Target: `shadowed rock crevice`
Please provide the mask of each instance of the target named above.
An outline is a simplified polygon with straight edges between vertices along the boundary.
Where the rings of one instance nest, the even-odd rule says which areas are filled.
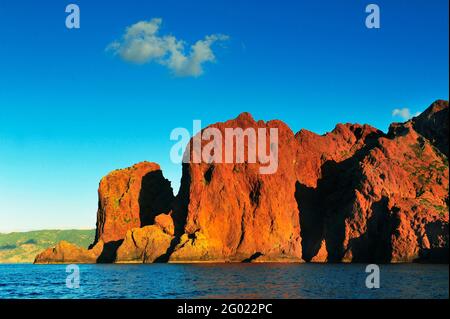
[[[352,238],[349,243],[347,249],[352,251],[353,258],[352,262],[366,262],[370,263],[374,262],[383,263],[387,263],[391,261],[392,255],[392,247],[391,236],[398,224],[396,221],[395,217],[388,209],[388,199],[384,197],[380,201],[373,203],[371,208],[372,214],[367,220],[366,231],[360,236],[356,238]]]
[[[329,161],[325,162],[322,168],[323,177],[318,182],[318,198],[320,198],[319,207],[323,208],[324,220],[325,238],[329,255],[328,257],[330,262],[342,262],[350,248],[352,243],[345,243],[347,235],[348,222],[354,219],[356,213],[357,215],[357,220],[367,218],[364,216],[358,216],[363,213],[358,211],[356,192],[361,187],[361,183],[364,179],[362,171],[360,167],[361,162],[377,144],[377,140],[372,137],[365,146],[359,150],[351,157],[341,162]],[[362,262],[362,254],[360,260]]]
[[[118,248],[119,248],[123,241],[124,240],[117,240],[119,241],[114,241],[106,243],[103,245],[103,249],[97,259],[97,263],[112,263],[116,260],[116,256]]]
[[[317,181],[317,187],[309,187],[297,181],[295,196],[298,205],[302,243],[302,256],[305,261],[311,261],[318,253],[325,241],[329,262],[339,262],[343,260],[346,249],[344,245],[346,229],[346,219],[351,217],[355,198],[355,191],[363,177],[360,170],[360,162],[377,144],[378,137],[383,136],[382,132],[368,133],[364,138],[364,146],[358,150],[351,156],[341,161],[327,160],[320,166],[321,176]],[[362,138],[362,129],[356,128],[354,134],[357,139]]]
[[[251,185],[250,194],[249,193],[251,203],[255,206],[259,206],[260,197],[261,193],[261,187],[262,183],[261,180],[257,180]]]
[[[180,242],[181,236],[185,233],[185,229],[188,209],[189,202],[189,198],[191,183],[191,179],[190,168],[189,164],[183,163],[182,170],[182,177],[179,192],[174,201],[172,217],[174,225],[174,237],[171,242],[170,245],[165,254],[162,255],[155,260],[156,263],[168,262],[172,254],[176,247]]]
[[[425,248],[420,250],[419,257],[418,259],[414,260],[415,262],[424,263],[437,263],[448,264],[449,262],[449,248],[447,247],[434,247],[436,248],[431,248],[427,249]]]
[[[142,177],[141,187],[139,195],[139,207],[140,227],[142,227],[153,224],[156,216],[162,213],[168,213],[172,208],[174,197],[172,188],[170,183],[163,175],[161,170],[157,170],[149,173]]]
[[[214,166],[212,165],[210,165],[206,171],[204,175],[204,179],[206,184],[209,184],[211,182],[212,176],[214,170]]]
[[[260,257],[264,255],[261,252],[257,252],[255,253],[251,256],[250,257],[243,260],[241,261],[244,263],[250,263]]]
[[[295,196],[298,205],[300,220],[300,226],[302,242],[302,256],[305,261],[309,262],[319,252],[324,235],[324,225],[323,212],[321,208],[319,195],[316,188],[308,187],[297,181],[296,184],[296,191]]]
[[[104,232],[105,218],[105,214],[101,211],[101,207],[100,192],[99,194],[99,198],[97,204],[98,209],[97,210],[96,229],[94,241],[89,245],[88,249],[92,249],[100,240],[101,234],[105,233]]]
[[[422,248],[419,253],[418,262],[443,263],[449,263],[449,225],[440,221],[437,221],[426,224],[425,228],[427,237],[429,242],[429,248]]]

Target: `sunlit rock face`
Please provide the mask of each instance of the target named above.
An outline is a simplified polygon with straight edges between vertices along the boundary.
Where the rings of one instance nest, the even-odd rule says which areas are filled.
[[[85,248],[79,247],[66,241],[60,241],[55,247],[46,249],[42,252],[36,256],[34,263],[39,264],[67,263],[86,263],[90,264],[92,263],[96,263],[103,250],[103,242],[98,242],[93,248],[89,250]]]
[[[139,228],[128,230],[124,240],[117,251],[115,262],[118,263],[147,263],[162,262],[167,260],[167,253],[171,244],[174,239],[174,226],[171,216],[164,214],[156,216],[154,225],[146,226]]]
[[[378,262],[448,262],[449,220],[448,101],[437,101],[420,115],[404,123],[393,123],[386,134],[368,125],[350,124],[338,124],[332,132],[321,136],[303,129],[295,134],[281,121],[255,121],[250,114],[244,113],[232,120],[211,125],[207,128],[224,137],[227,129],[253,130],[264,135],[264,139],[251,143],[248,137],[243,139],[244,159],[227,163],[225,153],[221,153],[222,161],[195,161],[194,137],[187,149],[179,194],[174,198],[169,181],[165,179],[158,164],[145,162],[109,174],[100,181],[96,239],[89,250],[64,242],[39,254],[35,263],[109,262],[130,263],[174,262]],[[276,170],[269,174],[262,172],[271,165],[267,162],[249,160],[251,154],[257,154],[263,147],[268,155],[275,148],[270,129],[277,129],[277,155]],[[219,148],[226,149],[226,139],[217,140],[211,137],[200,140],[201,155],[217,156]],[[231,151],[236,155],[238,143],[233,143]]]
[[[143,162],[128,168],[113,171],[102,179],[100,183],[98,192],[99,196],[99,206],[97,216],[97,224],[96,241],[101,240],[106,243],[123,240],[128,230],[135,228],[153,224],[155,218],[158,214],[167,213],[171,210],[173,199],[173,192],[169,181],[164,178],[159,165],[155,163]]]
[[[182,184],[179,198],[181,207],[176,213],[177,218],[182,218],[185,222],[180,240],[170,258],[171,262],[190,261],[250,261],[254,259],[272,261],[301,261],[301,244],[298,207],[295,198],[297,142],[291,130],[282,121],[256,121],[246,112],[235,119],[209,126],[218,130],[222,136],[226,136],[226,129],[234,128],[251,129],[255,132],[264,132],[257,129],[265,129],[266,144],[250,143],[245,138],[244,143],[246,154],[244,163],[192,163],[193,151],[189,155],[192,161],[184,166]],[[271,129],[277,129],[278,145],[278,163],[276,171],[271,174],[261,174],[260,168],[269,166],[258,161],[254,163],[248,161],[248,154],[256,151],[258,147],[264,148],[269,155]],[[209,140],[201,142],[203,146],[208,144]],[[225,149],[225,143],[222,139],[222,149]],[[236,154],[236,142],[232,153]]]
[[[160,235],[158,231],[151,232],[147,229],[140,231],[140,227],[144,227],[165,219],[157,216],[170,213],[174,198],[170,182],[164,178],[159,165],[155,163],[143,162],[128,168],[113,171],[103,178],[100,182],[98,193],[99,199],[99,204],[97,216],[97,227],[95,240],[90,249],[82,248],[66,242],[60,242],[56,247],[48,249],[37,256],[35,263],[69,263],[73,262],[98,263],[110,263],[117,260],[117,251],[126,237],[130,238],[129,232],[134,235],[147,238],[153,236]],[[165,241],[158,238],[153,240],[154,245],[148,246],[155,250],[154,255],[161,251],[163,255],[169,246],[165,247]],[[125,248],[121,248],[119,258],[124,262],[132,262],[133,258],[123,256]],[[141,262],[149,262],[152,258],[150,252],[147,257],[141,259]],[[170,221],[165,223],[172,223],[171,216],[167,215]],[[131,247],[128,240],[125,247]],[[159,230],[166,228],[154,226]],[[146,248],[137,246],[137,250]],[[163,236],[165,240],[168,235]]]

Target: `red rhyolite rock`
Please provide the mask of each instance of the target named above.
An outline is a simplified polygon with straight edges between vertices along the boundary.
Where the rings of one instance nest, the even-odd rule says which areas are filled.
[[[377,132],[364,142],[363,146],[346,159],[332,158],[321,163],[319,177],[316,183],[307,180],[298,184],[297,191],[303,240],[303,253],[306,260],[320,261],[319,251],[323,252],[323,240],[326,244],[328,261],[393,262],[408,262],[419,260],[448,261],[448,159],[437,147],[449,142],[442,141],[438,136],[431,142],[414,130],[416,119],[403,124],[393,124],[387,136]],[[446,123],[440,123],[432,112],[444,112],[434,104],[422,114],[433,120],[436,127],[445,127]],[[310,146],[320,144],[322,137],[317,137],[317,142],[309,141]],[[422,116],[421,127],[429,127]],[[318,155],[309,157],[316,162]],[[314,151],[317,146],[308,148]],[[320,149],[319,154],[327,153]]]
[[[101,240],[106,243],[123,240],[128,230],[153,224],[156,216],[161,213],[167,213],[172,209],[173,192],[169,181],[163,177],[159,164],[147,162],[142,162],[125,169],[116,170],[110,173],[101,180],[98,191],[99,197],[99,204],[97,216],[97,229],[95,242]]]
[[[264,147],[269,155],[270,128],[278,129],[279,161],[277,171],[272,174],[260,174],[260,166],[268,166],[259,162],[249,164],[247,152],[244,163],[192,163],[194,152],[190,152],[191,163],[184,164],[182,184],[179,199],[185,203],[181,205],[181,212],[176,211],[176,218],[186,219],[179,243],[170,257],[170,262],[251,261],[256,258],[268,261],[301,261],[301,248],[298,207],[295,198],[297,142],[291,130],[282,121],[256,121],[247,113],[243,113],[236,119],[212,125],[208,128],[216,128],[223,136],[222,149],[225,149],[225,130],[230,128],[255,129],[266,128],[266,145],[262,144],[254,147]],[[202,141],[203,147],[211,141]],[[245,138],[245,150],[249,144]],[[249,152],[255,151],[252,147]]]
[[[142,238],[138,243],[146,243],[144,247],[137,247],[130,244],[130,240],[125,240],[125,247],[120,250],[119,261],[124,262],[135,262],[141,250],[145,251],[146,255],[139,262],[151,262],[164,253],[168,249],[173,233],[173,227],[170,215],[165,215],[172,209],[173,196],[172,189],[168,180],[163,177],[160,167],[157,163],[142,162],[128,168],[113,171],[101,180],[98,192],[99,196],[99,204],[97,216],[97,224],[96,239],[89,250],[66,242],[60,242],[56,247],[47,249],[36,257],[36,263],[67,263],[76,262],[95,263],[114,262],[117,258],[117,250],[125,238]],[[143,227],[155,223],[156,226]],[[130,250],[129,254],[123,253],[128,249]],[[135,247],[134,252],[130,251]]]
[[[261,174],[260,169],[268,164],[250,163],[247,152],[243,163],[197,163],[193,161],[194,152],[185,152],[192,162],[184,164],[180,192],[174,201],[170,184],[163,176],[158,164],[145,162],[109,174],[100,183],[96,238],[92,249],[88,250],[63,242],[37,256],[36,263],[67,262],[241,262],[297,261],[328,262],[406,262],[417,261],[448,262],[449,220],[448,101],[437,101],[420,115],[405,123],[393,123],[387,134],[367,125],[340,124],[331,132],[321,136],[303,129],[295,135],[282,121],[256,121],[246,112],[235,119],[209,126],[226,137],[226,128],[259,129],[278,128],[278,167],[274,174]],[[266,130],[266,151],[270,146],[270,131]],[[210,145],[210,140],[200,141],[203,147]],[[245,138],[244,149],[250,144]]]
[[[411,120],[414,129],[420,134],[429,140],[431,144],[438,148],[443,153],[448,157],[449,153],[449,106],[448,101],[438,100],[418,116]]]
[[[103,250],[103,242],[99,242],[91,249],[83,248],[73,244],[66,241],[60,241],[55,247],[47,249],[37,255],[35,259],[34,263],[39,264],[69,263],[85,263],[89,264],[96,263]]]

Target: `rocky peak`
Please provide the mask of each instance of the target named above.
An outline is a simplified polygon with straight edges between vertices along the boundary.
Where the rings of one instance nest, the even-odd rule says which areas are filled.
[[[437,100],[422,113],[411,120],[413,126],[415,130],[429,140],[441,152],[448,157],[449,153],[449,106],[448,101],[441,100]]]
[[[296,179],[295,164],[297,145],[292,131],[282,121],[255,121],[247,112],[232,120],[208,126],[218,129],[224,136],[226,128],[266,128],[267,140],[269,140],[270,128],[277,128],[279,145],[278,167],[275,174],[259,174],[260,162],[250,163],[247,157],[243,163],[188,163],[183,168],[183,178],[181,194],[185,204],[178,204],[186,210],[176,215],[185,217],[185,224],[179,242],[170,257],[170,261],[237,261],[252,260],[257,255],[259,260],[295,260],[300,261],[301,255],[298,209],[294,196]]]
[[[127,231],[136,227],[141,227],[152,224],[156,215],[169,212],[172,208],[173,192],[169,181],[163,177],[159,164],[147,162],[142,162],[125,169],[116,170],[110,173],[101,180],[98,191],[99,197],[99,204],[97,216],[97,228],[95,244],[99,239],[106,243],[120,241],[125,237]]]

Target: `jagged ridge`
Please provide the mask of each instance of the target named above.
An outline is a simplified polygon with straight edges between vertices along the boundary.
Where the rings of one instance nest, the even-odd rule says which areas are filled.
[[[69,262],[66,256],[76,256],[80,262],[260,262],[277,261],[350,262],[410,262],[415,261],[448,262],[448,101],[438,100],[420,115],[405,123],[393,123],[387,134],[367,125],[340,124],[331,132],[321,136],[305,130],[295,134],[281,121],[256,121],[246,112],[235,119],[210,126],[223,132],[225,128],[279,128],[279,166],[276,174],[262,175],[258,173],[259,163],[216,164],[198,163],[184,164],[180,191],[176,198],[157,164],[144,162],[127,169],[113,172],[102,180],[99,189],[99,205],[96,239],[90,250],[83,251],[64,244],[48,250],[35,257],[37,263],[54,262]]]

